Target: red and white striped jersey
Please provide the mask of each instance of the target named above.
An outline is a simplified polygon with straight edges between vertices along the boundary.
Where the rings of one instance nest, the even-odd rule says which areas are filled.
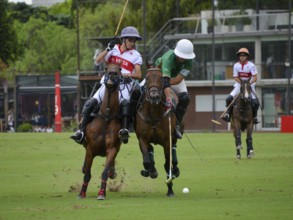
[[[115,45],[115,47],[110,51],[109,51],[105,57],[106,62],[111,63],[121,64],[122,71],[121,69],[122,74],[125,74],[134,73],[135,69],[134,66],[137,65],[141,65],[142,63],[142,58],[140,53],[134,49],[130,50],[127,50],[122,52],[120,48],[120,45]]]
[[[247,80],[254,75],[255,75],[257,74],[257,70],[255,64],[249,61],[247,61],[243,64],[239,62],[235,63],[233,69],[233,77],[240,77],[243,81],[243,79]]]

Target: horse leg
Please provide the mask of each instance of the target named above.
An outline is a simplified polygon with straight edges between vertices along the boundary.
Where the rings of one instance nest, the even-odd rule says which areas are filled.
[[[239,126],[236,126],[236,123],[233,131],[235,140],[236,150],[236,156],[239,161],[241,159],[241,155],[240,150],[242,149],[241,136],[241,131]]]
[[[252,141],[252,137],[253,123],[252,126],[251,125],[248,129],[247,127],[247,137],[246,141],[247,145],[247,158],[249,158],[250,159],[253,155],[254,157],[253,145]]]
[[[149,155],[147,144],[141,139],[139,139],[139,144],[143,159],[143,162],[144,170],[141,170],[141,175],[144,177],[149,177],[150,160]]]
[[[86,159],[85,157],[82,167],[82,173],[85,174],[86,170],[85,171],[86,167]]]
[[[167,184],[168,190],[166,195],[169,197],[171,197],[175,195],[173,191],[173,187],[172,189],[173,185],[173,182],[172,181],[168,183]]]
[[[169,146],[164,146],[164,150],[165,160],[164,167],[167,175],[167,179],[169,179],[170,162],[170,153]],[[172,178],[173,180],[175,177],[172,172]],[[176,160],[177,160],[176,150],[175,152]],[[172,151],[172,158],[174,154],[173,153],[173,148]],[[171,166],[172,171],[173,171],[172,167]],[[173,160],[171,161],[173,162]],[[171,164],[173,165],[173,163]]]
[[[158,173],[156,167],[155,169],[154,153],[154,149],[152,145],[150,145],[150,147],[148,149],[148,153],[150,161],[149,174],[151,178],[156,178],[158,177]]]
[[[141,175],[145,177],[147,177],[156,178],[158,175],[157,171],[154,165],[155,165],[154,156],[154,150],[152,145],[140,139],[139,143],[143,158],[143,162],[144,170],[141,170]]]
[[[107,153],[106,160],[104,169],[101,176],[102,179],[101,182],[100,190],[99,190],[97,199],[100,200],[104,200],[106,197],[106,191],[107,181],[109,176],[109,172],[115,162],[115,159],[118,152],[116,149],[112,149],[108,152]]]
[[[179,177],[180,173],[179,167],[177,166],[178,164],[177,154],[176,150],[177,146],[176,144],[173,144],[172,149],[172,172],[175,177]]]
[[[108,176],[110,179],[115,179],[117,177],[117,173],[115,167],[115,161],[113,161],[112,166],[111,166],[109,171]]]
[[[81,198],[85,198],[86,196],[86,194],[87,188],[91,178],[91,168],[93,160],[93,155],[87,151],[86,154],[84,164],[84,170],[83,168],[84,176],[83,183],[78,197]]]

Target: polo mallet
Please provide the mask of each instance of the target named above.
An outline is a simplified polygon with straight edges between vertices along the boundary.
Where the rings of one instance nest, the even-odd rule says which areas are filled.
[[[238,95],[234,97],[234,98],[228,106],[217,120],[212,119],[211,121],[216,124],[221,125],[221,123],[219,121],[222,117],[229,109],[238,97],[239,95],[238,93]]]
[[[168,184],[172,182],[172,142],[171,127],[171,111],[169,111],[169,146],[170,144],[169,148],[170,146],[169,154],[170,152],[169,159],[169,177],[166,181],[167,185]]]
[[[114,40],[116,38],[120,27],[121,22],[123,18],[127,4],[128,4],[128,0],[126,0],[126,2],[123,9],[119,22],[117,27],[116,30]]]

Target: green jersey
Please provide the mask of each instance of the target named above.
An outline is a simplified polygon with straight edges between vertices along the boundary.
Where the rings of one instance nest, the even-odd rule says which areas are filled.
[[[177,62],[176,56],[173,50],[169,50],[169,51],[165,53],[162,57],[158,58],[155,63],[156,66],[161,68],[163,75],[163,76],[167,76],[171,78],[173,78],[177,76],[179,74],[183,75],[185,77],[190,73],[192,66],[192,60],[186,60],[182,63],[181,64],[178,60]]]

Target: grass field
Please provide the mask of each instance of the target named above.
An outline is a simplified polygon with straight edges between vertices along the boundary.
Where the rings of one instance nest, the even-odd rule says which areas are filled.
[[[245,149],[242,150],[243,160],[236,161],[234,141],[231,133],[188,133],[178,144],[177,151],[181,176],[173,181],[175,196],[170,198],[166,196],[167,188],[165,182],[166,176],[163,166],[163,153],[161,147],[155,146],[155,161],[160,176],[156,179],[143,178],[140,174],[142,167],[142,159],[136,137],[132,133],[129,145],[123,145],[117,159],[118,179],[108,183],[114,187],[122,186],[119,192],[107,192],[107,199],[103,201],[96,200],[104,158],[96,157],[92,170],[92,179],[89,185],[87,199],[77,199],[78,191],[83,178],[81,170],[84,154],[84,149],[69,139],[69,133],[52,134],[42,133],[0,133],[0,220],[21,219],[68,219],[135,220],[139,219],[164,220],[192,220],[196,219],[205,220],[220,219],[279,220],[293,219],[293,134],[271,133],[255,133],[253,136],[255,155],[254,159],[245,159]],[[189,194],[182,194],[183,187],[191,188]],[[189,142],[187,136],[193,144],[194,149]]]

